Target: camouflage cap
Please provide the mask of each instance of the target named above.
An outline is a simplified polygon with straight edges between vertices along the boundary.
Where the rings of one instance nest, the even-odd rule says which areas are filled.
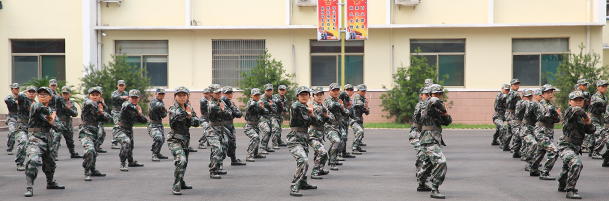
[[[340,85],[337,83],[331,83],[329,86],[329,90],[340,89]]]
[[[422,87],[420,90],[420,94],[429,94],[430,92],[429,87]]]
[[[97,86],[99,89],[102,94],[103,92],[103,87],[99,86]]]
[[[140,91],[136,89],[131,89],[129,92],[129,96],[132,97],[140,97]]]
[[[324,93],[323,88],[323,87],[318,86],[320,87],[315,87],[311,89],[313,95],[320,93]]]
[[[518,83],[519,84],[520,83],[519,79],[513,79],[510,81],[510,85],[513,85]]]
[[[117,85],[125,85],[125,81],[123,80],[118,80]]]
[[[96,92],[101,93],[101,89],[98,87],[92,87],[88,90],[88,94],[90,94],[94,92]]]
[[[502,85],[502,89],[510,90],[508,89],[510,89],[510,85],[506,83]]]
[[[301,86],[299,87],[298,87],[296,91],[297,91],[296,96],[298,96],[300,94],[305,92],[310,93],[310,89],[306,86]]]
[[[578,90],[579,88],[579,84],[575,84],[574,86],[574,90]]]
[[[251,95],[260,95],[261,94],[261,90],[258,88],[253,88],[251,91]]]
[[[538,96],[542,95],[541,89],[535,89],[534,91],[534,95],[538,95]]]
[[[63,92],[61,93],[71,93],[71,87],[67,86],[63,86],[61,91]]]
[[[32,85],[31,85],[27,87],[26,90],[27,91],[38,91],[37,87]]]
[[[444,93],[444,90],[442,86],[438,84],[433,84],[429,87],[430,93],[434,94],[432,93]]]
[[[52,86],[57,86],[58,84],[57,80],[56,79],[52,79],[49,81],[49,85]]]
[[[599,87],[597,86],[609,85],[609,83],[605,80],[599,80],[598,82],[597,80],[596,86]]]
[[[18,83],[14,83],[10,85],[10,87],[11,89],[20,88],[20,85]]]
[[[345,84],[344,86],[344,90],[350,89],[354,89],[353,85],[349,84]]]
[[[45,91],[49,93],[50,94],[52,94],[52,90],[48,87],[43,86],[43,87],[38,88],[37,92],[39,93],[43,91]]]
[[[176,87],[175,90],[175,94],[181,93],[181,92],[185,93],[189,95],[190,94],[189,90],[185,87],[183,86],[179,86],[181,87]]]
[[[579,79],[577,82],[578,85],[586,85],[590,83],[585,79]]]
[[[569,94],[569,99],[572,100],[578,98],[584,98],[583,92],[579,91],[574,91]]]
[[[216,84],[213,84],[209,86],[210,92],[213,93],[220,93],[222,91],[220,85]]]
[[[230,86],[226,86],[222,87],[222,92],[225,93],[231,93],[233,92],[233,88]]]
[[[367,91],[367,86],[364,84],[359,84],[357,87],[358,90],[361,91]]]
[[[279,85],[278,90],[287,90],[287,87],[284,85]]]
[[[273,90],[273,85],[269,83],[270,84],[266,84],[264,85],[264,89],[265,91],[272,90]]]
[[[550,90],[555,90],[555,88],[550,84],[546,84],[541,87],[541,91],[542,93]]]
[[[529,89],[524,89],[522,95],[524,97],[528,97],[533,95],[533,90]]]
[[[204,89],[203,88],[203,93],[210,93],[211,91],[209,87],[208,87]]]
[[[163,87],[159,87],[156,89],[156,93],[159,94],[165,94],[165,89]]]
[[[433,84],[433,80],[431,79],[426,79],[424,82],[424,86],[427,87],[431,86]]]

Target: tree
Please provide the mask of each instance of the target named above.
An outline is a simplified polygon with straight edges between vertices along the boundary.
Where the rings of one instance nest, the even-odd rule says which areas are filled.
[[[402,123],[410,122],[415,109],[416,104],[418,103],[420,90],[424,85],[424,81],[429,78],[433,80],[435,84],[443,84],[444,80],[448,79],[448,75],[444,75],[442,80],[438,80],[438,65],[429,66],[426,57],[418,55],[421,49],[417,49],[416,54],[411,54],[410,58],[411,62],[411,66],[407,67],[402,66],[398,68],[396,73],[393,75],[394,87],[380,97],[381,101],[382,111],[389,112],[389,115],[382,115],[387,118],[395,118],[395,122]],[[443,98],[445,101],[449,98],[444,94]],[[387,89],[387,87],[383,85],[383,89]],[[445,89],[445,94],[448,92]]]
[[[573,90],[577,80],[585,78],[589,83],[588,92],[592,94],[596,93],[596,81],[603,79],[607,79],[609,75],[608,73],[609,67],[606,65],[598,67],[602,62],[600,55],[594,52],[585,54],[584,55],[583,50],[585,47],[582,42],[579,46],[580,52],[577,54],[571,52],[563,54],[563,60],[557,69],[557,73],[548,73],[544,74],[544,78],[551,74],[556,79],[549,79],[551,84],[562,92],[555,94],[555,102],[563,109],[567,108],[568,100],[569,100],[568,95]]]
[[[80,95],[81,95],[80,90],[76,89],[74,85],[67,85],[67,82],[64,80],[58,80],[57,89],[57,93],[58,91],[61,95],[61,90],[63,86],[68,86],[72,89],[72,93],[70,97],[76,103],[80,105],[83,101],[83,100]],[[49,87],[49,82],[51,79],[55,79],[57,78],[53,77],[43,76],[45,77],[33,78],[26,83],[23,83],[22,88],[24,88],[31,85],[35,86],[39,88],[44,86]]]
[[[285,85],[287,88],[286,98],[288,99],[287,103],[291,103],[295,98],[295,89],[299,86],[294,82],[295,74],[287,74],[283,66],[282,62],[271,58],[272,55],[266,49],[256,61],[256,65],[249,71],[243,72],[241,73],[242,79],[236,83],[243,91],[244,96],[237,99],[242,103],[246,104],[250,97],[251,89],[256,88],[260,88],[262,92],[264,91],[263,86],[268,83],[272,83],[276,93],[279,85]]]
[[[144,113],[147,114],[148,110],[147,111],[150,94],[145,91],[150,88],[150,78],[145,76],[145,70],[138,67],[126,61],[127,56],[123,54],[124,55],[112,55],[112,61],[100,69],[92,65],[85,68],[86,75],[81,79],[82,83],[82,88],[83,94],[88,94],[88,89],[97,86],[101,86],[103,90],[102,98],[104,99],[107,105],[111,108],[111,95],[113,91],[117,90],[117,80],[124,80],[127,86],[125,91],[128,91],[132,89],[136,89],[140,91],[140,105]]]

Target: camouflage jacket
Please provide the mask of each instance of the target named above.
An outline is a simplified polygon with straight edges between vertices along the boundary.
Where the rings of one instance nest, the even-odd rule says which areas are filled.
[[[225,107],[227,110],[231,110],[231,114],[233,115],[228,116],[228,115],[223,119],[226,121],[231,121],[235,118],[240,118],[244,115],[243,114],[238,107],[234,102],[225,97],[222,97],[221,99],[224,103]]]
[[[584,97],[584,105],[583,109],[586,111],[590,110],[589,109],[589,107],[591,100],[591,95],[590,93],[586,91],[583,91],[580,89],[579,88],[575,90],[580,91],[582,91]]]
[[[52,110],[47,106],[45,106],[41,103],[35,103],[31,106],[29,118],[28,128],[46,128],[48,129],[55,128],[55,125],[50,124],[46,118],[46,116],[52,114]],[[38,136],[36,137],[40,137],[42,136]]]
[[[608,123],[609,123],[609,113],[606,112],[603,117],[603,122]],[[606,110],[609,109],[609,103],[606,108]],[[609,129],[609,127],[605,126],[605,129]]]
[[[15,121],[17,120],[17,115],[18,109],[17,98],[15,95],[11,93],[11,94],[7,96],[4,100],[5,104],[6,103],[8,111],[9,111],[8,119]]]
[[[523,104],[525,105],[525,109],[523,117],[523,120],[529,122],[529,124],[535,124],[537,121],[537,116],[539,108],[539,103],[538,103],[534,101],[527,101]]]
[[[121,92],[118,90],[112,92],[111,97],[112,102],[111,104],[114,111],[114,108],[122,108],[123,103],[127,100],[125,100],[122,99],[122,96],[128,96],[128,92],[126,91]]]
[[[59,98],[63,99],[61,93],[59,93],[55,90],[51,90],[51,98],[48,105],[52,110],[53,111],[55,111],[57,107],[60,107],[59,103],[57,102],[58,98]]]
[[[290,127],[304,128],[308,128],[311,124],[313,122],[313,118],[310,117],[308,113],[308,108],[300,102],[299,101],[295,101],[291,106],[290,113]],[[324,120],[319,117],[315,117],[316,122],[317,121],[322,121]]]
[[[200,124],[200,120],[193,111],[190,115],[191,115],[190,119],[185,118],[189,115],[187,111],[183,108],[176,102],[171,106],[170,107],[168,112],[169,114],[169,124],[172,130],[179,133],[176,134],[185,134],[189,136],[189,128],[192,127],[198,127]]]
[[[606,97],[597,92],[592,96],[591,101],[589,108],[589,113],[593,115],[593,116],[598,115],[596,116],[601,116],[605,113],[607,105]]]
[[[122,106],[119,116],[119,118],[118,122],[121,124],[126,124],[127,127],[133,126],[133,125],[136,121],[140,123],[146,123],[147,121],[146,117],[142,112],[142,116],[141,116],[137,113],[139,113],[137,106],[128,101],[125,101]]]
[[[349,115],[349,111],[343,107],[343,104],[342,104],[336,99],[330,96],[324,100],[323,105],[328,109],[330,118],[329,117],[328,123],[334,125],[339,124],[335,122],[342,120],[343,117]]]
[[[287,106],[287,99],[284,95],[283,97],[279,94],[275,94],[274,93],[273,98],[274,103],[277,103],[277,115],[280,116],[284,113],[282,112],[286,112],[288,111]]]
[[[559,140],[559,144],[570,146],[576,150],[579,150],[584,140],[585,134],[590,134],[594,133],[596,129],[593,124],[587,125],[583,122],[582,118],[589,118],[584,109],[580,107],[576,106],[574,107],[570,107],[564,112],[563,131],[563,137]],[[567,137],[571,139],[567,139]]]
[[[527,105],[529,101],[527,100],[522,99],[517,102],[515,110],[515,120],[523,120],[524,114],[526,109],[526,105]]]
[[[452,119],[450,115],[442,116],[442,113],[446,113],[447,111],[444,105],[443,101],[435,97],[429,97],[424,102],[424,108],[421,112],[422,125],[423,131],[420,137],[420,144],[432,144],[437,143],[443,145],[445,145],[442,138],[441,127],[442,125],[446,126],[452,124]],[[435,130],[428,130],[425,128],[431,128]]]
[[[165,108],[164,102],[155,98],[151,100],[151,101],[149,104],[149,116],[150,120],[159,121],[166,117],[167,116],[167,112]]]
[[[81,120],[84,121],[93,123],[97,123],[112,120],[112,116],[106,111],[105,111],[101,114],[97,113],[99,112],[99,102],[95,102],[89,99],[85,99],[85,100],[82,106]]]
[[[56,119],[67,119],[72,117],[76,117],[78,115],[78,111],[76,107],[75,102],[72,100],[66,100],[61,96],[56,96],[55,99],[56,106],[55,110],[57,113],[56,117],[58,118]],[[71,107],[68,109],[67,107],[69,101]]]
[[[315,118],[312,120],[311,125],[311,126],[315,127],[319,127],[323,128],[325,123],[330,119],[328,117],[327,119],[324,115],[327,111],[327,109],[322,104],[315,102],[312,103],[313,107],[313,110]]]
[[[540,122],[547,124],[554,124],[560,122],[560,116],[557,111],[555,106],[549,101],[542,99],[539,104],[539,108],[537,112],[537,121]]]
[[[509,93],[507,94],[506,99],[506,108],[510,110],[515,110],[517,102],[520,100],[521,100],[521,98],[518,92],[514,90],[511,89]]]
[[[347,111],[349,111],[349,114],[345,116],[342,117],[344,121],[348,121],[351,115],[351,111],[350,111],[353,107],[353,105],[349,106],[351,107],[349,108],[345,105],[348,105],[346,104],[352,102],[351,99],[348,94],[344,91],[343,91],[339,93],[338,99],[343,101],[343,108]]]
[[[30,108],[33,103],[33,100],[29,99],[27,95],[23,92],[20,92],[18,95],[17,100],[18,98],[18,109],[19,107],[18,114],[18,118],[23,120],[28,121],[29,119],[30,112]]]
[[[268,112],[268,109],[261,107],[260,102],[258,101],[254,101],[254,100],[250,98],[246,105],[245,112],[246,110],[245,116],[245,120],[248,121],[258,122],[260,120],[261,116]]]
[[[223,119],[231,118],[232,116],[232,112],[230,108],[224,104],[225,108],[223,111],[220,105],[220,101],[219,103],[217,99],[211,98],[208,102],[208,106],[209,122],[212,123],[219,123],[223,121],[225,120]]]
[[[421,116],[421,110],[424,109],[425,103],[422,99],[421,101],[419,101],[415,107],[415,109],[414,113],[412,117],[413,125],[414,127],[414,124],[421,124],[422,121]],[[418,128],[419,130],[421,129],[419,128]]]
[[[506,110],[506,105],[505,107],[506,99],[507,95],[501,92],[499,92],[496,97],[495,99],[494,108],[495,114],[493,115],[493,119],[498,117],[503,118],[505,114]]]
[[[353,121],[358,123],[363,124],[363,119],[362,115],[364,114],[369,115],[369,108],[366,108],[366,105],[367,101],[365,98],[358,94],[356,94],[353,100],[353,105],[351,106],[350,113],[350,117]]]
[[[271,95],[270,99],[269,97],[268,97],[264,94],[262,94],[261,97],[260,101],[263,102],[265,107],[269,112],[262,115],[261,121],[264,121],[268,120],[272,117],[277,113],[277,104]],[[274,101],[273,102],[271,106],[270,101]]]
[[[207,110],[208,104],[208,100],[204,97],[200,99],[200,111],[201,115],[200,120],[206,122],[208,122],[208,108]]]

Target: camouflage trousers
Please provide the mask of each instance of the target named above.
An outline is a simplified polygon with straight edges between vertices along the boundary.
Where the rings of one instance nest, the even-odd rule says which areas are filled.
[[[152,123],[148,123],[147,129],[150,136],[153,140],[152,147],[151,145],[151,150],[153,155],[157,155],[160,154],[161,148],[165,141],[164,130],[164,126],[161,124]]]
[[[121,163],[125,163],[127,160],[130,164],[134,161],[133,156],[134,141],[132,128],[124,128],[120,126],[116,129],[117,133],[113,133],[114,137],[114,140],[121,144],[119,155],[120,161]]]
[[[201,124],[202,129],[203,127],[203,132],[202,136],[199,140],[199,145],[203,145],[205,142],[209,147],[209,143],[207,139],[207,132],[206,134],[207,129],[210,125],[209,126],[209,121],[202,121]]]
[[[589,143],[590,154],[595,153],[600,153],[600,152],[604,147],[607,142],[607,138],[605,137],[606,133],[603,129],[602,119],[599,119],[595,117],[591,117],[591,121],[594,126],[596,129],[595,133],[588,135],[590,136]]]
[[[363,124],[362,124],[358,122],[353,122],[351,125],[352,128],[354,132],[354,137],[353,141],[352,150],[355,150],[359,148],[359,144],[360,145],[364,135],[364,129]],[[346,144],[346,141],[345,142]]]
[[[324,147],[323,142],[322,144],[323,132],[324,131],[309,129],[309,139],[308,144],[312,147],[315,152],[314,156],[315,164],[311,174],[314,175],[318,172],[322,171],[328,159],[328,154]]]
[[[94,170],[95,170],[95,166],[97,155],[98,155],[96,147],[96,143],[99,130],[98,126],[86,125],[81,124],[79,127],[79,138],[82,145],[84,149],[83,159],[83,163],[82,165],[85,170],[85,174],[87,174]]]
[[[215,172],[219,170],[221,164],[225,157],[225,151],[223,150],[224,146],[224,127],[220,125],[210,125],[206,132],[208,134],[207,138],[211,148],[209,169],[210,173]]]
[[[418,129],[416,126],[412,125],[409,134],[409,141],[411,144],[411,145],[415,146],[415,150],[418,150],[416,144],[418,144],[420,135],[419,127]]]
[[[338,125],[328,125],[325,129],[324,133],[327,140],[328,139],[331,143],[331,145],[328,152],[329,156],[329,164],[333,164],[336,163],[338,154],[340,151],[340,147],[339,147],[341,143],[340,129]]]
[[[226,130],[225,134],[226,138],[225,140],[226,142],[226,156],[227,156],[232,159],[230,160],[232,161],[236,160],[236,156],[235,154],[236,148],[236,144],[235,129],[234,124],[225,124],[225,126],[224,126]]]
[[[253,157],[257,155],[258,155],[258,149],[260,141],[258,125],[245,124],[244,127],[245,131],[244,131],[246,136],[250,138],[250,141],[247,149],[247,153],[249,157]]]
[[[54,136],[53,141],[53,153],[55,157],[57,157],[62,135],[64,138],[70,154],[76,153],[75,152],[75,148],[73,136],[74,134],[72,128],[72,122],[64,122],[56,120],[57,123],[61,125],[59,129],[58,129],[53,132]]]
[[[537,137],[539,140],[538,146],[538,150],[535,156],[535,159],[531,166],[531,171],[537,171],[540,164],[544,157],[544,154],[547,155],[547,160],[544,166],[543,172],[550,172],[552,169],[557,159],[558,150],[557,149],[553,142],[554,140],[554,133],[553,129],[550,129],[543,126],[537,126],[536,129],[538,133]]]
[[[522,146],[522,138],[521,133],[522,127],[522,123],[515,123],[513,128],[512,129],[512,137],[510,141],[509,146],[510,150],[514,153],[520,153],[520,150]]]
[[[268,150],[269,149],[268,144],[270,140],[272,133],[272,127],[273,123],[272,122],[272,118],[265,120],[261,119],[259,122],[258,127],[260,132],[259,133],[261,139],[260,142],[260,148],[264,150]]]
[[[505,135],[503,136],[502,141],[501,147],[505,148],[509,148],[512,137],[514,132],[517,128],[516,129],[517,124],[515,120],[508,120],[506,126],[507,124],[507,131]]]
[[[578,155],[579,151],[575,150],[571,147],[565,146],[559,146],[558,148],[560,157],[563,161],[562,170],[558,178],[559,186],[566,185],[565,190],[569,191],[575,189],[576,183],[579,178],[582,168],[583,170],[583,165]]]
[[[15,161],[17,165],[24,165],[25,160],[26,156],[26,151],[28,140],[27,125],[23,123],[19,123],[17,127],[17,131],[15,137],[16,142],[17,146],[17,151]]]
[[[17,130],[18,122],[14,121],[16,120],[7,119],[7,120],[6,124],[8,125],[7,144],[7,151],[12,151],[14,147]]]
[[[421,148],[420,145],[416,145],[415,148],[416,154],[415,169],[416,167],[415,174],[418,183],[422,184],[426,183],[428,178],[429,174],[428,170],[431,165],[427,159],[425,149]]]
[[[100,122],[99,127],[98,125],[99,130],[98,135],[98,139],[95,145],[96,150],[99,150],[105,139],[106,135],[106,133],[104,129],[103,122]]]
[[[446,159],[439,146],[440,145],[433,143],[435,144],[424,144],[420,146],[421,151],[423,156],[421,156],[422,164],[420,164],[420,168],[417,173],[417,180],[420,182],[425,182],[429,178],[433,188],[438,188],[444,181],[447,169]]]
[[[308,164],[308,150],[309,142],[308,144],[309,135],[308,133],[302,132],[291,131],[287,136],[287,142],[288,148],[290,152],[296,161],[297,163],[297,167],[296,172],[292,181],[292,185],[301,186],[307,184],[307,173],[309,165]]]
[[[278,146],[281,141],[282,143],[281,136],[282,130],[281,125],[283,122],[283,117],[282,117],[278,115],[278,116],[273,117],[271,123],[272,121],[272,143],[273,147],[274,147]]]
[[[116,135],[118,131],[117,130],[119,126],[119,123],[120,111],[112,110],[111,113],[114,125],[112,131],[113,138],[112,138],[111,142],[114,146],[115,145],[118,143],[115,139],[115,135]]]
[[[42,165],[42,170],[45,174],[48,182],[53,180],[54,172],[55,174],[56,165],[53,154],[52,142],[51,133],[34,132],[30,134],[27,145],[27,160],[25,173],[28,187],[33,187],[34,181],[37,177],[38,171],[38,167]]]
[[[521,156],[525,158],[528,164],[529,165],[530,165],[534,162],[535,156],[535,155],[538,151],[539,146],[537,140],[535,136],[535,127],[531,125],[524,125],[521,131],[523,136],[522,141],[523,139],[523,147],[525,147],[521,153]]]
[[[348,120],[344,120],[343,119],[342,124],[340,127],[340,136],[341,142],[339,146],[339,152],[338,154],[342,156],[343,154],[347,153],[346,151],[348,136],[348,129],[349,127]]]
[[[493,136],[493,142],[500,142],[506,134],[507,132],[507,126],[505,123],[504,119],[502,118],[496,117],[498,118],[493,118],[493,122],[496,126],[496,130]]]
[[[170,132],[167,137],[167,143],[168,147],[172,154],[174,158],[174,165],[175,167],[174,172],[174,176],[173,189],[179,189],[183,180],[188,163],[189,151],[188,152],[189,136],[187,133],[185,138],[183,134],[175,134]]]

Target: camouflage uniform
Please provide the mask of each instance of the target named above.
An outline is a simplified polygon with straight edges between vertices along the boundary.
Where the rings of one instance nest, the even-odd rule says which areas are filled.
[[[55,123],[59,125],[55,131],[54,140],[53,138],[54,146],[53,145],[54,152],[54,156],[57,157],[58,153],[59,146],[62,136],[65,138],[66,144],[71,155],[72,156],[76,156],[78,155],[75,151],[74,139],[73,138],[74,133],[73,132],[72,117],[77,117],[78,113],[75,102],[72,100],[66,100],[61,96],[57,96],[55,99],[57,115],[56,116]],[[71,89],[67,86],[62,87],[62,92],[71,93]],[[70,103],[70,108],[67,108],[68,102]]]
[[[359,94],[356,94],[353,101],[353,105],[351,106],[350,117],[350,124],[353,129],[355,136],[352,147],[352,151],[362,151],[360,146],[359,146],[364,136],[363,118],[362,115],[364,114],[369,115],[369,108],[366,107],[367,99]],[[366,91],[367,89],[366,85],[360,84],[358,87],[358,91]]]
[[[260,131],[258,127],[261,116],[268,113],[268,109],[265,108],[260,105],[260,101],[255,101],[251,99],[247,102],[245,112],[246,110],[245,116],[246,124],[244,125],[245,133],[250,139],[250,141],[247,150],[248,155],[247,156],[247,160],[253,162],[254,160],[253,158],[259,155],[258,150],[260,139],[259,135]],[[251,95],[261,94],[260,89],[256,88],[251,90]]]
[[[140,123],[147,123],[146,116],[142,113],[141,117],[138,113],[139,113],[137,105],[133,104],[129,101],[125,101],[122,106],[119,116],[118,125],[116,128],[116,133],[113,132],[114,140],[121,144],[121,148],[119,154],[121,164],[122,168],[127,166],[126,161],[128,160],[129,164],[137,164],[137,161],[134,161],[133,156],[134,141],[133,132],[132,126],[136,121]],[[128,93],[130,97],[139,97],[141,93],[137,90],[132,90]]]
[[[425,163],[429,160],[426,160],[425,150],[420,148],[420,139],[422,128],[421,124],[422,122],[421,115],[421,111],[425,110],[425,100],[420,100],[415,107],[414,113],[412,117],[413,125],[412,123],[411,129],[409,133],[409,142],[413,145],[416,152],[416,158],[415,165],[416,169],[415,174],[418,182],[422,189],[427,187],[425,187],[426,178],[421,179],[423,175],[422,173],[427,172],[423,169],[429,167],[430,163]],[[419,94],[429,94],[430,90],[426,87],[422,87]]]
[[[496,126],[496,130],[493,136],[493,140],[492,144],[495,145],[499,145],[500,140],[502,143],[502,140],[507,133],[507,126],[505,123],[505,115],[506,109],[505,102],[507,95],[502,92],[499,92],[496,97],[495,99],[494,108],[495,113],[494,113],[492,118],[494,123]],[[507,84],[503,84],[503,89],[509,89],[509,85]]]
[[[521,130],[521,135],[524,142],[522,147],[526,147],[521,154],[525,159],[527,163],[525,170],[530,171],[530,168],[534,161],[535,155],[539,149],[538,140],[535,135],[536,131],[535,125],[537,122],[537,115],[539,108],[539,103],[532,101],[527,101],[523,104],[525,105],[525,109],[523,117],[523,126]]]
[[[7,152],[12,155],[12,151],[14,147],[15,141],[15,136],[17,132],[18,120],[18,114],[17,116],[18,111],[17,96],[11,93],[11,94],[7,96],[4,100],[7,106],[8,112],[7,118],[5,123],[8,127]],[[20,84],[16,83],[11,84],[11,89],[17,88],[18,90]]]
[[[589,113],[591,118],[592,124],[595,128],[595,132],[591,135],[589,135],[589,142],[588,144],[590,152],[589,155],[595,158],[601,158],[600,152],[603,148],[605,144],[604,139],[605,139],[603,129],[603,115],[605,114],[607,105],[607,100],[604,94],[598,92],[593,95],[591,99],[591,103],[589,107]],[[601,80],[597,82],[597,86],[603,85],[607,85],[607,81]]]
[[[516,127],[513,128],[513,132],[514,134],[510,142],[510,149],[512,153],[513,151],[513,157],[516,158],[520,157],[520,150],[522,147],[522,126],[523,128],[522,122],[527,103],[525,101],[527,100],[522,99],[518,101],[516,105],[514,117],[516,122]],[[523,96],[524,94],[524,89],[523,91]]]
[[[111,96],[111,100],[112,110],[111,112],[114,125],[112,135],[113,133],[113,139],[116,137],[114,136],[117,132],[119,117],[120,112],[123,104],[126,100],[121,99],[124,96],[128,96],[128,92],[126,91],[121,91],[117,90],[112,92]],[[125,85],[125,81],[123,80],[119,80],[117,85]],[[117,143],[114,139],[112,142],[113,148],[117,145]]]
[[[269,112],[262,115],[259,121],[259,125],[258,126],[260,130],[261,134],[261,146],[260,148],[264,150],[262,153],[266,153],[268,151],[272,152],[268,145],[270,139],[272,134],[272,130],[276,128],[275,125],[279,125],[273,117],[277,112],[277,106],[272,97],[273,96],[269,97],[263,93],[260,101],[264,103],[265,107]],[[264,87],[265,91],[268,90],[273,89],[273,86],[270,84],[266,84]],[[273,100],[273,104],[269,103]]]
[[[150,121],[147,127],[149,134],[153,138],[153,143],[151,147],[152,155],[157,157],[161,156],[160,151],[165,140],[164,133],[164,127],[162,123],[162,119],[166,117],[167,113],[163,100],[159,100],[155,97],[149,104],[149,115]],[[165,90],[162,88],[157,88],[156,91],[157,94],[165,94]]]
[[[342,116],[340,120],[341,121],[340,132],[340,137],[341,141],[339,147],[338,153],[338,157],[341,157],[345,155],[349,155],[346,150],[348,138],[348,132],[350,123],[350,119],[349,118],[350,114],[349,114]],[[339,93],[338,99],[343,101],[343,109],[347,111],[348,111],[354,106],[347,107],[347,103],[353,102],[351,100],[351,99],[345,91],[343,91]],[[349,88],[353,89],[353,86],[349,84],[345,84],[345,90]]]
[[[311,172],[312,178],[315,176],[319,176],[328,172],[324,170],[324,166],[328,159],[328,155],[325,149],[323,144],[324,134],[324,125],[329,119],[324,116],[328,111],[323,105],[312,100],[313,112],[315,117],[312,121],[308,132],[309,136],[308,144],[314,149],[315,153],[314,159],[315,165]],[[322,87],[318,87],[312,91],[314,95],[320,92],[324,92]]]
[[[291,130],[287,136],[287,143],[290,152],[297,162],[297,169],[291,184],[291,195],[297,195],[300,188],[301,189],[305,189],[310,186],[307,182],[308,158],[309,135],[307,132],[307,128],[312,124],[312,117],[308,113],[308,107],[298,101],[296,101],[291,105],[290,114],[290,124]],[[300,86],[297,90],[297,94],[304,93],[309,93],[309,89],[304,86]],[[316,117],[316,121],[323,121],[322,119]]]
[[[536,129],[538,142],[539,142],[538,152],[536,153],[535,160],[531,166],[531,176],[535,176],[539,174],[538,169],[539,165],[543,159],[545,154],[547,154],[547,160],[540,178],[549,178],[549,173],[553,167],[557,159],[557,149],[553,142],[554,140],[554,124],[560,122],[560,115],[557,111],[554,105],[548,100],[543,99],[539,104],[539,108],[536,115],[538,120]],[[551,85],[547,84],[542,87],[542,93],[548,91],[555,89]]]
[[[207,135],[207,139],[211,146],[210,161],[209,167],[210,177],[216,176],[220,171],[220,166],[225,156],[224,146],[223,146],[225,139],[225,135],[226,130],[223,125],[223,120],[228,117],[232,115],[230,109],[225,106],[225,109],[220,108],[221,100],[217,100],[212,97],[208,102],[209,126],[206,131]],[[221,92],[220,85],[214,84],[209,87],[212,93],[217,93]]]
[[[96,150],[98,150],[99,153],[104,153],[108,152],[102,149],[101,150],[101,146],[105,140],[106,134],[104,127],[104,122],[102,121],[100,121],[98,125],[99,129],[98,135],[98,139],[96,142],[95,146]],[[103,111],[108,111],[109,109],[107,105],[104,101],[101,101],[104,99],[99,99],[101,100],[97,102],[100,103],[103,105]],[[102,90],[100,86],[99,88],[103,93],[103,88]],[[114,141],[113,139],[112,141]]]
[[[233,122],[234,118],[242,118],[243,114],[233,101],[230,100],[226,97],[222,97],[221,100],[223,101],[226,108],[231,111],[231,116],[225,116],[224,121],[224,126],[228,131],[226,133],[228,144],[227,150],[225,151],[227,156],[231,158],[231,165],[245,165],[245,163],[242,163],[240,159],[237,159],[235,154],[236,148],[236,144],[235,127]],[[225,93],[232,93],[232,87],[228,86],[225,86],[222,91]]]
[[[424,101],[424,107],[421,112],[421,118],[422,130],[419,143],[421,148],[425,155],[424,157],[429,166],[426,168],[420,168],[422,172],[418,173],[418,181],[425,181],[429,176],[432,184],[432,197],[435,192],[439,194],[438,187],[443,183],[447,170],[446,159],[440,148],[440,144],[446,146],[442,138],[442,125],[446,126],[453,122],[450,115],[444,116],[441,114],[447,112],[445,107],[443,101],[435,97],[430,97]],[[430,85],[430,93],[444,92],[442,86],[436,84]]]
[[[338,98],[334,98],[330,96],[324,100],[323,106],[328,109],[330,118],[329,117],[328,123],[325,128],[325,135],[327,139],[329,139],[332,144],[329,150],[329,164],[332,170],[338,170],[335,167],[337,163],[337,155],[340,151],[341,139],[341,130],[342,124],[341,119],[349,114],[348,109],[347,111],[339,101],[338,103]],[[337,83],[332,83],[330,86],[330,90],[340,88]]]
[[[25,92],[20,92],[17,97],[18,101],[18,117],[17,132],[15,138],[17,145],[17,150],[16,157],[15,161],[19,170],[24,170],[24,163],[26,155],[26,148],[28,140],[28,125],[30,114],[30,109],[35,100],[29,99]],[[28,86],[26,90],[29,91],[34,90],[32,91],[37,91],[37,88],[34,86]]]
[[[187,118],[188,114],[185,108],[189,105],[185,104],[183,109],[176,101],[169,109],[169,122],[171,130],[167,135],[167,145],[174,158],[174,164],[175,166],[173,187],[174,193],[179,192],[182,187],[185,186],[184,177],[188,162],[189,150],[188,148],[190,139],[189,127],[198,127],[200,123],[200,120],[192,110],[190,119]],[[190,94],[186,87],[178,87],[175,91],[176,94],[182,92]]]
[[[579,80],[578,80],[576,85],[575,86],[575,91],[581,91],[583,94],[584,101],[584,105],[583,107],[584,111],[589,111],[590,108],[589,107],[591,102],[591,98],[592,98],[590,93],[586,91],[582,91],[579,87],[579,85],[587,85],[590,83],[585,80],[587,79],[581,79]],[[585,139],[582,145],[582,152],[584,153],[588,153],[591,144],[590,143],[592,135],[586,134],[585,137]],[[598,132],[598,127],[597,130]]]
[[[509,151],[509,146],[512,137],[517,135],[517,131],[518,123],[516,120],[515,114],[516,104],[521,98],[518,92],[512,89],[509,90],[511,91],[507,94],[506,99],[506,109],[507,111],[505,115],[506,120],[508,123],[508,131],[506,136],[504,136],[503,141],[503,150],[505,151]],[[514,79],[509,83],[512,85],[520,82],[518,79]]]
[[[93,101],[89,99],[85,99],[81,111],[82,111],[81,116],[82,123],[79,127],[79,138],[81,143],[84,148],[83,161],[82,165],[85,171],[85,177],[91,176],[92,173],[96,172],[95,167],[96,159],[97,155],[96,144],[98,139],[99,127],[99,122],[108,121],[113,118],[106,112],[100,112],[99,103]],[[100,92],[99,88],[95,87],[88,90],[89,94],[95,91]]]
[[[606,143],[606,147],[609,148],[609,141],[608,143],[609,137],[609,113],[605,112],[604,116],[603,117],[603,121],[605,122],[602,133],[604,136],[604,143]],[[607,149],[602,156],[603,160],[602,167],[609,167],[609,149]],[[609,110],[609,103],[606,108],[606,110]]]
[[[567,198],[580,197],[577,193],[575,186],[582,170],[583,166],[578,154],[581,154],[581,148],[586,133],[590,134],[595,131],[595,127],[591,124],[587,125],[583,122],[582,118],[589,118],[584,109],[580,107],[576,106],[575,107],[571,106],[564,111],[563,131],[563,135],[559,140],[558,145],[559,155],[563,161],[562,170],[559,177],[559,191],[567,191]],[[577,91],[569,95],[570,99],[583,98],[582,93]]]
[[[206,97],[202,97],[200,100],[200,108],[201,118],[200,116],[202,131],[203,129],[203,133],[199,141],[199,148],[205,148],[206,143],[209,147],[209,143],[207,139],[207,134],[205,133],[206,131],[209,126],[208,111],[207,109],[208,101]],[[205,93],[210,93],[210,89],[205,87],[204,92]]]
[[[273,132],[272,140],[274,149],[278,149],[278,146],[283,146],[285,145],[282,140],[281,137],[281,131],[282,133],[281,124],[282,126],[284,120],[283,117],[283,113],[288,111],[287,106],[287,98],[284,96],[279,95],[281,94],[274,94],[273,97],[273,102],[278,105],[276,105],[277,111],[276,115],[273,117],[277,123],[276,128],[278,129],[273,128],[272,132]],[[286,86],[284,85],[280,85],[277,90],[284,89],[282,90],[287,90]]]

